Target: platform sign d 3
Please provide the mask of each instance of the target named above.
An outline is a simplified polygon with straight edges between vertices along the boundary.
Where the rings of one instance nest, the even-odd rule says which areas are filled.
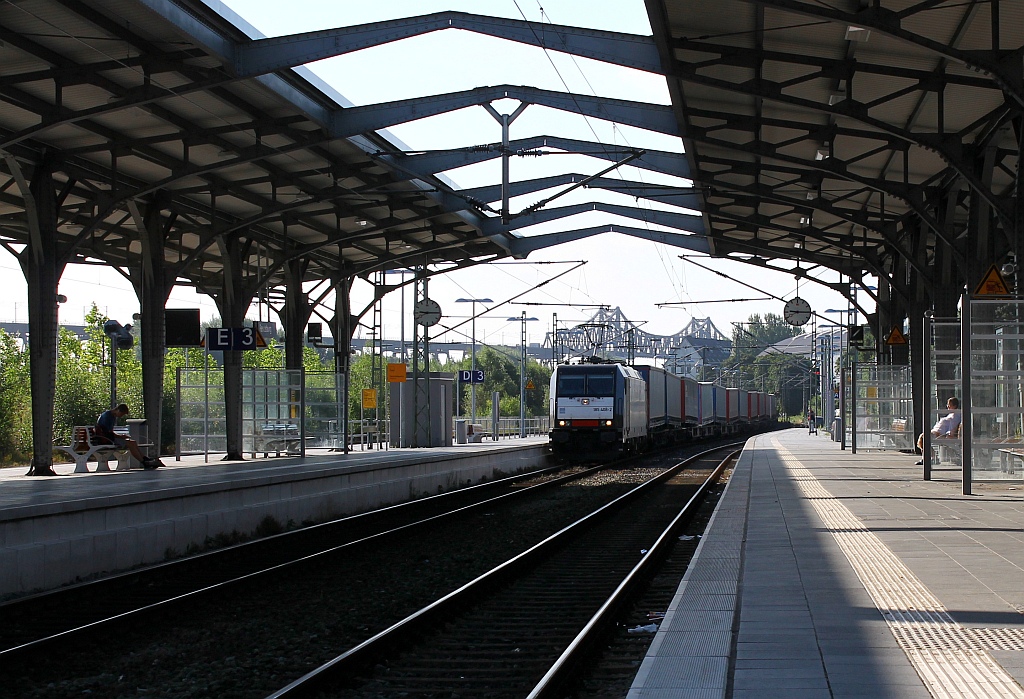
[[[461,370],[458,372],[459,376],[459,383],[467,383],[480,384],[484,383],[484,371],[480,369],[475,370]]]
[[[406,363],[388,363],[386,369],[387,383],[403,383],[407,381],[407,375],[408,369]]]
[[[362,409],[375,409],[377,406],[377,389],[362,389],[361,395],[362,401]]]

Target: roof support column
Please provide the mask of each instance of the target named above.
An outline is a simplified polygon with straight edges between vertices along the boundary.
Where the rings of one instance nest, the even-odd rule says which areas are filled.
[[[285,302],[281,316],[285,334],[285,369],[296,370],[303,368],[304,329],[312,313],[308,295],[303,289],[302,281],[306,267],[306,261],[302,259],[293,259],[285,263],[283,270],[285,278]]]
[[[331,282],[335,292],[335,313],[331,320],[331,331],[334,339],[335,355],[335,372],[344,375],[343,397],[340,401],[342,414],[340,415],[343,450],[347,454],[349,450],[348,436],[349,428],[349,395],[350,387],[349,374],[351,355],[351,341],[354,331],[350,295],[353,278],[336,272],[332,276]]]
[[[56,475],[52,469],[54,404],[56,381],[56,352],[58,332],[57,301],[57,286],[65,265],[58,251],[57,224],[57,202],[53,174],[56,162],[50,157],[45,156],[36,168],[30,184],[26,184],[18,163],[12,157],[7,160],[25,198],[30,230],[29,243],[18,257],[27,281],[29,313],[29,347],[33,432],[33,458],[27,475]]]
[[[222,280],[223,287],[216,300],[224,327],[237,328],[243,326],[246,311],[251,302],[253,295],[244,291],[241,268],[242,262],[242,243],[235,235],[219,237],[219,241],[224,261],[224,270]],[[242,383],[243,351],[239,350],[223,351],[226,446],[227,453],[224,460],[242,460]]]
[[[1024,173],[1020,161],[1024,151],[1024,117],[1018,117],[1013,121],[1018,143],[1018,163],[1015,184],[1014,226],[1013,245],[1016,267],[1015,276],[1015,292],[1019,294],[1022,290],[1020,282],[1021,266],[1024,262]]]
[[[157,445],[158,456],[163,445],[162,432],[162,413],[164,389],[165,307],[176,277],[167,273],[164,256],[166,239],[161,214],[167,203],[167,197],[159,191],[145,207],[144,213],[139,212],[136,202],[129,202],[129,208],[138,225],[142,252],[142,264],[141,275],[135,275],[133,281],[142,312],[141,335],[141,352],[144,414],[150,441]]]

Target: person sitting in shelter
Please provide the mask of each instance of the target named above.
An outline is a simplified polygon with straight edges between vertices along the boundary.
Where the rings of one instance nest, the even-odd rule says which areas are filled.
[[[127,416],[129,412],[128,404],[122,403],[114,408],[101,413],[96,422],[96,427],[99,441],[105,440],[119,449],[127,449],[133,457],[140,461],[147,470],[155,469],[163,465],[158,459],[149,457],[143,453],[135,440],[122,436],[114,431],[118,418]]]
[[[931,429],[931,434],[933,438],[938,439],[958,438],[962,419],[962,415],[960,411],[960,401],[955,397],[950,397],[947,402],[947,409],[951,411],[945,416],[939,419]],[[924,436],[922,432],[917,441],[917,448],[923,451]],[[916,464],[923,465],[923,459]]]

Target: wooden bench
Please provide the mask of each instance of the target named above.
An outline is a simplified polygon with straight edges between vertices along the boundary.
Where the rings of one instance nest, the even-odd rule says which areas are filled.
[[[74,459],[75,465],[74,473],[88,473],[87,461],[93,457],[97,463],[96,472],[110,472],[109,461],[113,456],[117,458],[116,471],[130,470],[130,454],[127,449],[119,449],[116,445],[103,441],[95,426],[76,426],[73,428],[72,443],[68,446],[56,446],[55,450],[62,451],[68,454]]]

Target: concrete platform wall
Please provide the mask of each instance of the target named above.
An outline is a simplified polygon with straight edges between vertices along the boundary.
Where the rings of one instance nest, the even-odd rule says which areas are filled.
[[[545,447],[526,447],[519,449],[474,453],[447,459],[400,458],[390,462],[355,467],[311,464],[286,474],[230,480],[230,473],[219,482],[177,486],[154,492],[117,494],[104,497],[16,508],[0,517],[0,598],[54,588],[101,573],[114,572],[163,561],[171,550],[180,554],[221,533],[251,533],[267,515],[281,523],[325,520],[448,490],[468,484],[545,465],[547,457]]]

